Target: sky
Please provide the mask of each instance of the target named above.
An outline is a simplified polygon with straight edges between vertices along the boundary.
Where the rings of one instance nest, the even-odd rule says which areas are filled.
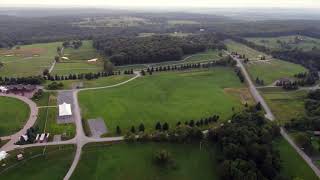
[[[215,8],[250,7],[258,7],[267,8],[271,7],[288,8],[320,8],[320,0],[0,0],[0,7],[17,6],[21,7],[24,6],[35,6],[64,7],[68,6],[91,7],[142,7],[161,7],[182,8],[186,7],[203,8]]]

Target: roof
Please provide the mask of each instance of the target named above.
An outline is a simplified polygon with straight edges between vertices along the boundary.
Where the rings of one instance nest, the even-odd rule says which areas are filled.
[[[1,151],[0,154],[0,161],[1,161],[7,157],[8,153],[4,152],[6,151]]]
[[[6,87],[2,86],[0,86],[0,90],[3,91],[7,91],[8,89]]]
[[[91,59],[87,61],[89,62],[95,62],[99,59],[96,58],[95,59]]]
[[[71,106],[71,105],[64,102],[63,104],[59,105],[59,116],[70,116],[72,115]]]

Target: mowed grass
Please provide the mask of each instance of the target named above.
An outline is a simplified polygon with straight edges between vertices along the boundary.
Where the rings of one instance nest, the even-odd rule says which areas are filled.
[[[22,129],[24,125],[28,119],[29,118],[30,110],[29,106],[25,103],[24,102],[14,98],[0,96],[0,136],[5,136],[13,134],[17,132],[21,129]]]
[[[102,72],[103,70],[103,66],[102,62],[93,63],[89,63],[85,61],[68,61],[70,62],[65,62],[57,63],[51,74],[56,75],[54,74],[61,75],[77,74],[86,73],[91,73]]]
[[[217,173],[218,173],[215,154],[212,148],[208,148],[203,145],[201,151],[198,144],[180,144],[158,143],[144,143],[146,144],[134,143],[130,144],[122,143],[123,144],[118,144],[101,147],[85,147],[82,153],[81,159],[71,179],[73,180],[84,179],[94,179],[98,180],[103,179],[122,180],[126,179],[135,180],[149,180],[153,179],[162,180],[174,180],[181,179],[185,180],[212,179],[218,179]],[[153,154],[162,149],[167,150],[171,155],[175,163],[175,167],[160,167],[154,164],[153,159]]]
[[[292,179],[296,178],[308,180],[318,180],[318,178],[313,171],[307,164],[300,156],[291,146],[285,139],[281,138],[280,138],[274,142],[274,147],[279,150],[281,163],[282,167],[281,172],[284,176],[289,177]]]
[[[304,115],[305,112],[304,107],[304,99],[306,98],[307,92],[305,91],[286,91],[279,88],[268,88],[266,89],[260,89],[260,91],[268,104],[275,115],[280,124],[283,125],[288,122],[293,118],[296,118]]]
[[[24,158],[23,162],[16,159],[16,155],[20,153],[20,151],[14,151],[9,152],[10,156],[6,160],[7,167],[0,167],[0,179],[11,180],[23,179],[24,180],[36,180],[40,179],[53,180],[63,179],[71,165],[74,155],[74,146],[70,145],[66,146],[47,146],[44,156],[43,151],[44,147],[28,148],[23,150]],[[6,168],[11,167],[9,166],[14,166],[7,170],[3,172],[4,168]]]
[[[54,60],[54,58],[57,54],[57,46],[61,46],[61,42],[56,42],[52,43],[47,43],[27,45],[20,46],[20,49],[7,50],[5,49],[0,49],[0,61],[4,63],[4,67],[0,68],[0,76],[16,77],[17,76],[27,76],[38,75],[42,74],[43,70],[49,68]]]
[[[258,77],[261,80],[263,80],[265,85],[269,85],[282,78],[291,78],[296,74],[301,72],[305,72],[307,71],[303,66],[296,64],[288,62],[282,60],[274,59],[272,57],[265,54],[261,52],[255,50],[245,45],[233,41],[227,40],[226,43],[229,52],[237,52],[240,54],[245,54],[247,58],[248,57],[250,61],[246,64],[246,67],[252,79],[254,80]],[[263,61],[259,60],[259,56],[265,56],[267,61]]]
[[[102,77],[98,79],[88,80],[66,80],[60,81],[58,82],[62,82],[64,85],[63,89],[72,89],[76,88],[81,82],[83,85],[82,89],[83,88],[87,88],[100,87],[108,86],[123,82],[135,76],[132,75],[114,75],[116,76]],[[52,83],[52,81],[46,81],[45,86]]]
[[[65,48],[64,51],[64,56],[68,57],[71,60],[88,60],[93,59],[99,56],[99,54],[95,48],[93,47],[92,40],[85,40],[87,41],[82,41],[82,45],[79,49],[69,48]]]
[[[147,129],[153,129],[155,125],[158,121],[163,123],[167,122],[172,126],[181,121],[198,120],[215,114],[220,115],[221,119],[226,120],[231,116],[233,106],[235,110],[239,110],[243,107],[239,97],[229,94],[224,91],[225,88],[240,88],[244,86],[239,80],[231,68],[219,68],[221,67],[208,70],[199,71],[156,73],[151,76],[145,76],[118,87],[106,89],[83,91],[79,93],[79,100],[83,118],[88,119],[102,117],[105,121],[110,132],[114,132],[118,125],[123,129],[127,129],[133,126],[137,126],[143,122]]]
[[[246,67],[249,71],[250,75],[254,81],[257,77],[258,77],[264,81],[265,85],[269,85],[282,78],[293,78],[295,74],[302,72],[307,72],[307,69],[300,65],[276,59],[269,62],[262,62],[250,64],[247,64]]]
[[[320,48],[320,39],[313,38],[305,36],[301,36],[299,35],[297,36],[294,35],[290,36],[270,37],[262,37],[246,38],[246,39],[259,45],[261,45],[269,48],[274,50],[285,49],[287,49],[281,45],[282,44],[277,41],[279,41],[283,42],[287,44],[289,49],[293,49],[298,48],[304,50],[310,50],[315,47],[318,48]],[[299,42],[295,42],[295,38],[299,36],[300,40]]]

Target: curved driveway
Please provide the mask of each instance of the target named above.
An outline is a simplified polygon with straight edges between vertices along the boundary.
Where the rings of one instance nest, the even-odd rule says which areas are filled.
[[[7,143],[2,147],[1,146],[1,150],[6,151],[12,150],[15,146],[14,143],[18,141],[20,137],[21,136],[25,134],[27,130],[33,126],[37,119],[38,111],[37,105],[31,100],[25,97],[12,94],[0,94],[0,96],[15,98],[20,100],[24,102],[29,105],[30,109],[30,113],[29,118],[26,123],[24,127],[18,132],[12,135],[8,136],[0,137],[2,141],[3,140],[9,140],[9,139],[11,140]],[[19,113],[18,111],[17,113]]]

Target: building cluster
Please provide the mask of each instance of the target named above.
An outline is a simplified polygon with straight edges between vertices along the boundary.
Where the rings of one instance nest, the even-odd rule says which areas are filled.
[[[19,93],[23,93],[21,94],[25,93],[34,92],[32,91],[36,90],[36,86],[34,85],[28,85],[30,84],[26,85],[19,84],[17,85],[12,85],[4,86],[0,86],[0,92],[3,93],[12,93],[16,94]]]

